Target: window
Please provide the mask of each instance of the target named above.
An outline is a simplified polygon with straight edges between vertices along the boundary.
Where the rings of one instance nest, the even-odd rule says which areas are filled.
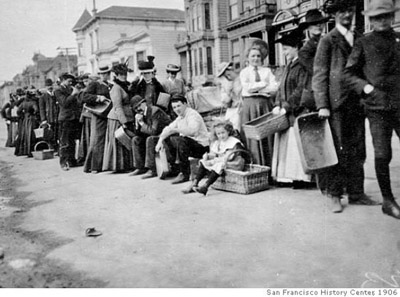
[[[121,64],[125,63],[125,57],[121,57],[123,58],[120,58],[120,62]]]
[[[198,5],[197,8],[197,19],[196,17],[197,28],[198,30],[202,30],[203,28],[202,22],[202,18],[200,17],[202,17],[201,10],[201,5]]]
[[[240,69],[240,54],[239,41],[237,38],[236,40],[232,40],[231,45],[231,54],[232,52],[231,61],[232,59],[234,69]]]
[[[243,11],[254,8],[255,4],[254,6],[254,0],[243,0]]]
[[[207,73],[208,75],[212,75],[213,73],[213,68],[212,53],[212,49],[211,47],[207,47],[206,49],[207,61]]]
[[[95,40],[96,50],[99,50],[100,46],[99,45],[99,33],[97,28],[95,31]]]
[[[197,10],[197,6],[195,6],[193,7],[193,11],[192,26],[193,32],[196,32],[198,30],[197,23],[197,17],[198,13]]]
[[[230,20],[233,20],[238,18],[239,17],[238,10],[238,0],[229,0],[229,12]]]
[[[199,65],[200,75],[203,75],[204,74],[203,65],[203,57],[202,48],[199,48]]]
[[[136,61],[143,61],[147,60],[145,58],[146,54],[145,56],[145,51],[138,51],[140,52],[136,52]]]
[[[205,22],[205,29],[207,30],[211,29],[211,20],[210,5],[209,3],[205,3],[204,6],[204,10],[205,18],[204,16]]]
[[[83,43],[79,42],[81,43],[78,43],[78,56],[81,57],[83,56]]]
[[[198,74],[198,65],[197,60],[198,62],[197,55],[197,51],[195,48],[193,51],[194,64],[194,68],[195,76],[199,75]]]
[[[91,33],[89,34],[90,38],[91,49],[91,53],[94,53],[94,46],[93,33]]]

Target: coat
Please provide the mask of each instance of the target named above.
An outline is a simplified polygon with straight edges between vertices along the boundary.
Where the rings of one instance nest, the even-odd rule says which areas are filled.
[[[55,96],[50,94],[46,91],[39,98],[39,104],[40,118],[41,122],[46,121],[50,123],[54,123],[57,122],[58,117],[59,109]]]
[[[358,97],[354,92],[350,92],[346,85],[345,86],[343,71],[352,50],[352,48],[348,43],[343,35],[339,32],[337,28],[335,28],[322,38],[317,49],[313,70],[312,86],[316,103],[316,108],[318,109],[326,108],[334,111],[342,107],[349,97],[355,103],[354,97]]]
[[[355,45],[352,53],[347,63],[345,71],[345,78],[350,87],[356,91],[359,95],[363,95],[363,89],[366,84],[371,84],[378,90],[384,92],[386,96],[377,101],[373,100],[364,95],[364,103],[367,109],[383,110],[400,109],[400,33],[391,30],[388,32],[373,32],[358,40]]]
[[[144,124],[136,131],[149,136],[155,136],[160,135],[163,129],[171,123],[171,120],[169,116],[160,108],[156,106],[149,106],[147,109],[146,114],[144,117]]]
[[[115,83],[112,88],[110,92],[110,96],[112,101],[112,107],[108,115],[108,119],[118,120],[121,124],[125,124],[129,122],[134,122],[134,117],[133,112],[130,103],[130,98],[127,92],[117,83]]]
[[[159,81],[155,78],[152,78],[152,83],[154,87],[154,91],[151,95],[151,97],[146,98],[146,88],[147,84],[145,80],[140,78],[132,82],[132,84],[130,88],[130,92],[132,96],[138,95],[145,99],[148,104],[156,105],[159,94],[161,92],[165,93],[165,91],[163,87]]]
[[[72,95],[72,88],[61,85],[61,86],[54,91],[55,96],[59,106],[59,110],[58,121],[66,121],[79,120],[81,112],[81,106],[79,103],[76,95]]]
[[[275,101],[275,106],[279,106],[285,109],[287,112],[291,126],[293,126],[295,117],[299,115],[303,111],[304,107],[300,103],[303,90],[304,89],[307,77],[306,69],[300,64],[298,58],[294,61],[286,66],[280,83]]]

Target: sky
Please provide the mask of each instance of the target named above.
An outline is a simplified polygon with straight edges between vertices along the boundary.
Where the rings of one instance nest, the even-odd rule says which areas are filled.
[[[32,58],[35,52],[39,52],[48,57],[55,57],[58,53],[57,47],[76,47],[75,34],[71,31],[86,7],[91,14],[93,7],[93,0],[0,0],[0,84],[4,81],[11,81],[16,74],[21,73],[26,66],[33,64]],[[149,7],[184,9],[184,0],[95,0],[97,10],[100,11],[112,6],[126,6]]]

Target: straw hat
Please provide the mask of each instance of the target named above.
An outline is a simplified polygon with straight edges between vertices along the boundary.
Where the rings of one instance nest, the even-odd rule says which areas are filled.
[[[396,8],[394,5],[392,0],[372,0],[368,6],[368,9],[364,11],[363,12],[364,15],[371,17],[384,14],[393,13],[399,10],[400,10],[400,8]]]

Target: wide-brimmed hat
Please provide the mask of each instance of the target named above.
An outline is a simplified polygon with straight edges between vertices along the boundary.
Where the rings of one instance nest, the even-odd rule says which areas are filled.
[[[329,17],[325,17],[318,9],[311,9],[307,11],[305,17],[305,21],[299,24],[299,29],[305,30],[308,26],[322,23],[327,22],[329,19]]]
[[[143,73],[154,72],[154,64],[152,62],[144,61],[139,61],[138,63],[138,67],[140,71],[141,72]]]
[[[61,80],[65,80],[70,79],[74,80],[76,79],[75,76],[69,73],[63,73],[60,77]]]
[[[127,66],[125,65],[127,64],[123,64],[119,63],[121,64],[114,65],[112,69],[113,72],[118,75],[127,75],[127,74],[129,70]]]
[[[303,37],[301,32],[298,28],[297,30],[295,29],[284,35],[280,38],[275,41],[276,43],[280,43],[283,45],[285,45],[293,47],[300,47],[302,42],[302,37]]]
[[[330,14],[334,14],[339,11],[343,11],[352,7],[356,6],[356,0],[326,0],[324,4],[322,6],[322,10],[326,13]]]
[[[108,65],[106,66],[99,67],[97,74],[98,72],[98,74],[102,74],[107,73],[112,71],[112,68]]]
[[[232,69],[232,67],[233,63],[231,62],[224,62],[220,63],[217,67],[217,77],[221,77],[228,68]]]
[[[166,71],[169,72],[176,72],[176,73],[181,71],[181,67],[173,64],[168,64],[166,68]]]
[[[395,7],[392,0],[372,0],[369,4],[367,10],[363,11],[362,13],[367,16],[371,17],[384,14],[392,13],[397,11],[400,10],[400,8]]]
[[[132,97],[130,101],[131,108],[134,110],[142,103],[146,101],[146,100],[139,95],[136,95]]]
[[[45,80],[45,85],[46,87],[53,86],[53,81],[52,80],[48,78],[48,79]]]

